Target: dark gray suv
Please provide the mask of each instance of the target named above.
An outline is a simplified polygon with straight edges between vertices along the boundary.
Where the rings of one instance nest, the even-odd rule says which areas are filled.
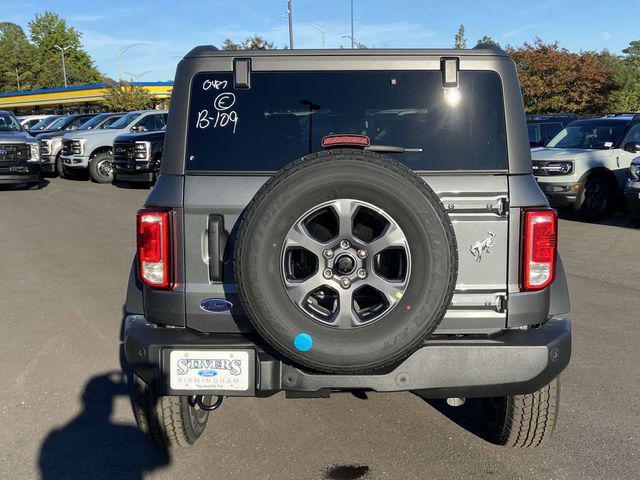
[[[284,391],[287,398],[324,397],[343,391],[414,392],[424,398],[446,398],[449,404],[463,409],[467,398],[481,398],[489,440],[497,444],[522,447],[537,446],[549,438],[555,424],[559,398],[558,376],[569,362],[571,346],[568,293],[563,268],[557,253],[557,217],[533,178],[526,120],[514,62],[499,48],[484,46],[470,50],[221,51],[207,45],[193,49],[178,65],[159,178],[137,218],[138,247],[128,286],[124,327],[124,352],[131,375],[132,399],[137,423],[159,446],[190,445],[203,433],[210,413],[228,396],[266,397]]]

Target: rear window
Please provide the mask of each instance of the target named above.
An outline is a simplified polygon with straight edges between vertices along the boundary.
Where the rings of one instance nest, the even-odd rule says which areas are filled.
[[[440,71],[311,71],[307,72],[251,72],[251,89],[234,89],[232,73],[200,73],[192,81],[187,146],[187,171],[271,172],[302,156],[321,149],[321,140],[325,135],[347,133],[367,135],[373,145],[397,146],[420,151],[388,154],[415,170],[501,170],[507,168],[506,140],[501,82],[496,72],[480,71],[460,71],[460,88],[455,96],[445,95]]]

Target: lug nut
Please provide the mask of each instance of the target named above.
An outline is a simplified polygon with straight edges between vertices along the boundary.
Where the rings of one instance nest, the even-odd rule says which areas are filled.
[[[341,284],[342,288],[347,289],[351,286],[351,282],[348,277],[343,277],[340,281],[340,286]]]
[[[323,253],[324,257],[328,259],[332,258],[334,255],[334,251],[330,249],[325,249]]]
[[[358,250],[357,254],[360,259],[364,259],[368,256],[368,252],[366,250],[362,249],[361,249],[359,250]]]
[[[332,278],[333,274],[332,270],[330,269],[325,269],[323,273],[323,276],[327,279],[328,279]]]
[[[346,249],[350,247],[350,243],[349,241],[345,239],[340,242],[340,246],[344,249]]]
[[[362,279],[366,278],[367,274],[365,270],[363,269],[358,269],[357,274],[358,278]]]

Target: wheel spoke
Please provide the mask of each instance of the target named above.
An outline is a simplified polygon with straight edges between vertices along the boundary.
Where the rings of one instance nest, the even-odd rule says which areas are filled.
[[[405,237],[400,228],[393,224],[389,224],[383,235],[377,239],[369,243],[368,246],[371,255],[375,255],[388,248],[393,247],[407,247],[407,242]]]
[[[297,222],[289,232],[285,244],[285,248],[297,247],[302,248],[316,255],[320,259],[325,245],[310,237],[300,222]]]
[[[370,276],[362,282],[367,285],[368,285],[382,294],[388,302],[390,307],[394,305],[401,300],[403,292],[406,286],[406,279],[401,282],[391,282],[381,277],[374,272],[371,272]]]
[[[358,205],[353,200],[347,199],[340,199],[333,202],[332,206],[338,216],[339,222],[339,230],[338,235],[340,239],[352,239],[352,229],[353,215]]]
[[[353,309],[353,304],[352,289],[340,289],[338,293],[339,297],[339,305],[334,317],[333,325],[342,329],[348,329],[353,327],[359,323]]]
[[[305,300],[309,293],[326,284],[326,281],[320,271],[307,279],[300,281],[285,280],[285,287],[290,298],[295,301],[295,303],[302,307]]]

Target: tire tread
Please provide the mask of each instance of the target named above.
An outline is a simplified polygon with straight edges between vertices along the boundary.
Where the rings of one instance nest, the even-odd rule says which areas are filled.
[[[185,422],[189,421],[185,417],[185,408],[186,397],[170,396],[155,396],[152,390],[141,378],[133,374],[133,393],[134,397],[132,403],[136,422],[141,431],[151,439],[154,444],[161,448],[176,446],[182,447],[192,445],[197,439],[190,435],[185,427]]]
[[[506,446],[517,448],[526,448],[542,446],[548,442],[551,437],[556,425],[558,411],[560,388],[559,379],[557,378],[536,392],[530,394],[507,397],[506,411],[502,428],[495,439],[495,443]]]

